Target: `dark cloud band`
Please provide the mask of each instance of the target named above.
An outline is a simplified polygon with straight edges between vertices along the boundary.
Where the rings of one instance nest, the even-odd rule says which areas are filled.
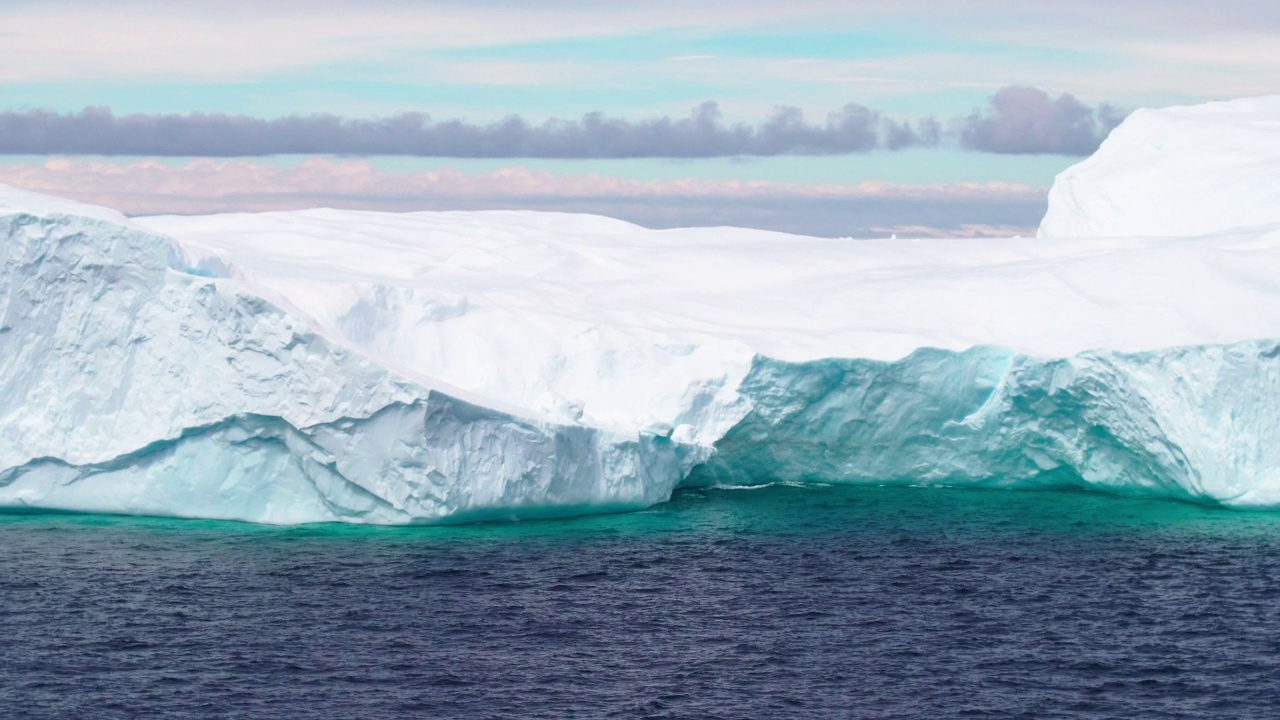
[[[1113,106],[1104,104],[1091,108],[1067,93],[1055,99],[1040,89],[1021,86],[1008,86],[991,96],[988,108],[955,121],[953,127],[961,145],[967,149],[1004,154],[1024,154],[1047,153],[1067,155],[1087,155],[1096,150],[1100,143],[1125,117],[1125,113]]]
[[[0,155],[66,154],[70,155],[239,157],[277,155],[392,155],[459,158],[611,159],[632,158],[707,158],[745,156],[832,155],[933,146],[956,139],[966,148],[990,152],[1086,154],[1096,147],[1118,116],[1106,105],[1093,110],[1066,94],[1055,100],[1036,89],[1009,87],[994,95],[989,108],[953,121],[947,129],[934,117],[910,122],[894,120],[870,108],[850,103],[821,124],[808,122],[797,108],[782,107],[760,125],[725,123],[715,102],[702,103],[683,119],[661,118],[635,121],[593,113],[578,120],[552,120],[536,126],[515,115],[488,125],[455,120],[435,121],[425,114],[409,113],[378,120],[358,120],[329,115],[293,116],[273,120],[217,114],[115,116],[109,109],[93,108],[67,115],[41,110],[0,113]]]

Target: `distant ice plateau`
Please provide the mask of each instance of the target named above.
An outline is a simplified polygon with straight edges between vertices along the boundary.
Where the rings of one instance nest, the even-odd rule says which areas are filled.
[[[681,485],[785,480],[1016,487],[1079,487],[1256,508],[1280,508],[1280,97],[1135,112],[1089,159],[1058,176],[1037,238],[917,240],[822,239],[727,227],[654,231],[602,217],[532,212],[380,213],[329,210],[129,219],[112,211],[0,187],[0,506],[295,523],[330,521],[388,523],[532,517],[642,508],[665,500]]]

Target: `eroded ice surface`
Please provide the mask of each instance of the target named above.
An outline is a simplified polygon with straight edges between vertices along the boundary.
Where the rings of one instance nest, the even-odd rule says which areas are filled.
[[[1107,238],[1117,219],[1161,216],[1150,198],[1193,194],[1191,174],[1169,181],[1169,193],[1124,194],[1146,170],[1105,159],[1135,154],[1150,115],[1139,114],[1114,134],[1096,158],[1061,176],[1040,239],[832,240],[726,228],[655,231],[600,217],[523,212],[385,214],[328,210],[126,220],[114,212],[0,189],[0,319],[0,505],[296,522],[327,520],[391,523],[459,517],[509,517],[642,507],[663,500],[681,483],[787,480],[1036,486],[1065,484],[1266,508],[1280,504],[1280,234],[1266,224],[1267,210],[1229,211],[1230,202],[1202,203],[1194,233],[1151,219],[1129,237]],[[1200,193],[1235,193],[1230,169],[1202,176]],[[1200,148],[1170,123],[1161,147]],[[1258,130],[1268,100],[1242,105]],[[1251,185],[1252,198],[1278,195]],[[1059,237],[1070,226],[1086,238]]]

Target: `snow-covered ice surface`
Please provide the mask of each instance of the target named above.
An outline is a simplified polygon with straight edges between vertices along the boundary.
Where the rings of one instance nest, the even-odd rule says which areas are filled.
[[[251,286],[186,264],[180,246],[118,217],[50,200],[26,212],[29,197],[3,191],[0,202],[0,236],[6,238],[0,287],[0,505],[206,517],[284,523],[332,520],[391,523],[508,511],[525,515],[596,507],[637,508],[665,499],[688,465],[668,438],[646,435],[615,436],[582,424],[551,422],[503,410],[501,403],[469,403],[464,392],[402,377],[375,360],[341,346],[255,292]]]
[[[1049,208],[1038,233],[1043,237],[1197,236],[1237,229],[1280,227],[1277,172],[1280,167],[1280,95],[1192,106],[1138,110],[1117,127],[1094,155],[1058,176],[1049,197]]]
[[[1019,486],[1071,485],[1257,507],[1280,506],[1280,215],[1280,161],[1275,153],[1280,104],[1271,99],[1135,114],[1093,158],[1059,177],[1040,239],[832,240],[726,228],[653,231],[601,217],[524,212],[386,214],[329,210],[127,220],[113,212],[0,188],[0,505],[240,519],[282,523],[334,520],[383,523],[556,514],[643,507],[666,499],[679,484],[782,480]],[[1224,135],[1271,172],[1221,150]],[[1208,174],[1185,168],[1181,156],[1202,157]],[[1157,151],[1135,127],[1161,133]]]

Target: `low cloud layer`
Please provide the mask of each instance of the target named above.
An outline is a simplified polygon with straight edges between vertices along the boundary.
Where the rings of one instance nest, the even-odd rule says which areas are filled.
[[[1091,108],[1067,93],[1055,99],[1041,89],[1021,86],[1009,86],[997,92],[990,100],[989,107],[955,121],[954,131],[963,147],[971,150],[1007,154],[1049,153],[1067,155],[1088,155],[1095,151],[1101,142],[1124,118],[1125,114],[1116,107],[1104,104]]]
[[[593,112],[576,121],[554,120],[535,126],[515,115],[493,124],[474,124],[458,120],[434,121],[425,114],[408,113],[381,120],[353,120],[330,115],[294,116],[273,120],[215,114],[116,116],[102,107],[64,115],[41,110],[0,113],[0,154],[52,154],[227,157],[283,154],[374,155],[467,158],[606,159],[633,158],[706,158],[740,156],[833,155],[935,143],[939,133],[935,123],[905,124],[891,120],[871,109],[851,104],[830,115],[825,124],[808,123],[797,108],[781,108],[760,125],[726,124],[715,102],[699,104],[686,119],[661,118],[633,121]]]
[[[480,174],[467,174],[451,169],[412,173],[388,172],[363,161],[308,160],[291,167],[241,160],[197,160],[175,167],[151,160],[121,163],[55,158],[41,164],[0,166],[0,183],[111,207],[133,215],[300,209],[319,206],[390,211],[439,210],[530,209],[604,214],[652,227],[734,225],[826,236],[882,237],[903,228],[899,235],[958,235],[988,232],[998,234],[1031,233],[1045,209],[1045,191],[1017,184],[983,183],[920,185],[877,183],[819,185],[725,180],[634,180],[594,175],[563,176],[516,167]]]
[[[964,148],[995,153],[1052,153],[1082,155],[1090,153],[1122,115],[1109,106],[1089,107],[1067,94],[1054,100],[1038,89],[1008,86],[990,99],[990,107],[946,124],[933,117],[901,122],[861,105],[849,104],[820,123],[808,122],[799,109],[782,107],[761,124],[725,123],[715,102],[702,103],[686,118],[658,118],[634,121],[593,112],[578,120],[552,120],[536,126],[515,115],[488,125],[455,120],[436,121],[424,114],[408,113],[376,121],[321,115],[267,119],[216,114],[115,116],[109,109],[91,108],[71,115],[35,110],[0,112],[0,154],[196,157],[243,157],[277,155],[396,155],[421,157],[579,159],[761,157],[791,155],[842,155],[879,150],[896,150],[958,142]]]

